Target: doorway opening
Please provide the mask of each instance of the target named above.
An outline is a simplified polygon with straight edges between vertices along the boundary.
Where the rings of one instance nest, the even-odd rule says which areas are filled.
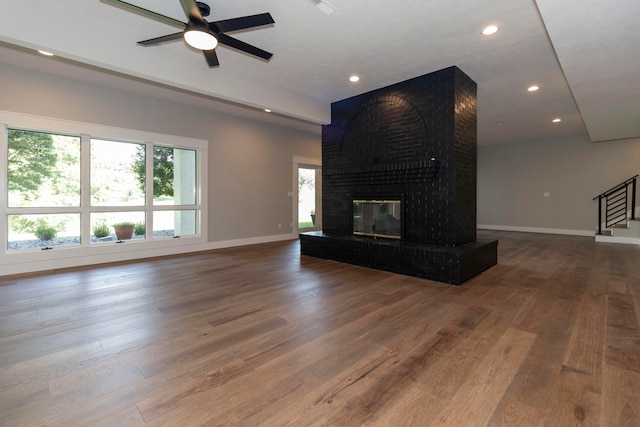
[[[306,231],[319,230],[322,228],[321,223],[321,167],[318,161],[311,159],[298,159],[298,163],[294,157],[295,168],[294,168],[296,195],[294,202],[294,221],[298,231]]]

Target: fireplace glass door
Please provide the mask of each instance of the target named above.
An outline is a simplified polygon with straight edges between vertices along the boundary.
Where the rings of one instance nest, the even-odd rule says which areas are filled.
[[[379,200],[373,199],[369,200],[359,199],[353,199],[353,234],[359,235],[397,239],[401,239],[402,236],[401,229],[402,218],[401,213],[402,208],[401,204],[401,200]]]

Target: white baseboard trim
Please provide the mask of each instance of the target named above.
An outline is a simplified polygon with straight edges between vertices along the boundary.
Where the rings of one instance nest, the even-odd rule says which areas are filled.
[[[104,254],[73,256],[35,262],[1,263],[0,277],[4,276],[54,270],[65,268],[77,267],[123,261],[129,261],[141,259],[198,252],[218,249],[298,239],[298,235],[293,233],[222,241],[183,245],[174,245],[163,247],[148,248],[133,250],[132,249]]]
[[[294,240],[298,238],[298,234],[290,233],[288,234],[282,234],[276,235],[255,237],[243,239],[229,240],[225,241],[211,242],[206,244],[207,248],[203,250],[209,250],[243,246],[289,240]]]
[[[595,235],[595,242],[606,243],[612,243],[627,244],[640,245],[640,238],[635,237],[615,236]]]
[[[553,228],[523,227],[498,225],[477,224],[477,229],[493,230],[500,231],[531,232],[529,233],[557,234],[565,235],[588,236],[590,237],[596,235],[594,230],[559,229]]]

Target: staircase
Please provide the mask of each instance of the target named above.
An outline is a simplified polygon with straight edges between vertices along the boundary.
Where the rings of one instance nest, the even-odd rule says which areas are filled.
[[[637,188],[636,184],[638,175],[634,176],[595,197],[593,200],[598,200],[598,230],[595,237],[596,242],[601,242],[635,244],[640,245],[640,220],[636,218],[636,194]]]

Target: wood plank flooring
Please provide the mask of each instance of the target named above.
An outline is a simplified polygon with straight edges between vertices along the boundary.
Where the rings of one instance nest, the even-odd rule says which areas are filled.
[[[298,242],[284,242],[132,262],[0,278],[0,426],[566,426],[640,426],[640,247],[598,243],[586,237],[483,231],[477,237],[499,240],[499,264],[459,287],[300,255]]]

